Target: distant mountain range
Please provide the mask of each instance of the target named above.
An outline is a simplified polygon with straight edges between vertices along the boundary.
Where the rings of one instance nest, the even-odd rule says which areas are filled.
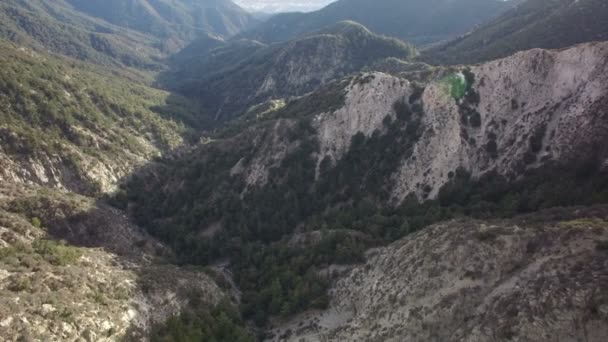
[[[472,63],[494,59],[507,56],[515,52],[535,48],[561,48],[584,42],[608,40],[608,2],[604,0],[529,0],[510,10],[491,22],[468,34],[428,51],[426,59],[434,63]]]
[[[226,37],[246,29],[257,21],[252,16],[228,0],[207,0],[203,1],[187,0],[113,0],[109,1],[93,0],[55,0],[51,1],[33,0],[0,2],[0,35],[20,44],[99,64],[110,65],[120,65],[148,69],[159,69],[165,56],[177,51],[200,35],[209,33]]]
[[[178,37],[184,40],[191,40],[202,33],[211,33],[224,36],[230,36],[252,26],[256,21],[249,13],[229,0],[65,0],[76,9],[94,17],[101,18],[113,24],[162,37]]]
[[[168,77],[164,79],[165,85],[201,102],[208,113],[217,119],[225,120],[244,113],[249,107],[273,99],[281,99],[293,96],[298,96],[314,90],[321,85],[349,75],[379,60],[390,57],[396,57],[406,60],[410,59],[416,55],[416,50],[411,46],[396,39],[383,37],[373,33],[363,26],[354,22],[344,21],[318,32],[282,43],[267,45],[252,40],[236,40],[224,42],[216,38],[208,36],[194,43],[175,57],[174,69],[168,72]]]
[[[448,39],[467,32],[477,25],[481,24],[511,7],[513,3],[509,1],[489,0],[399,0],[339,0],[318,11],[307,13],[289,13],[277,15],[250,31],[243,33],[242,37],[254,39],[266,42],[275,42],[288,40],[302,34],[311,32],[344,20],[351,20],[361,23],[376,33],[392,36],[416,44],[425,44]]]
[[[296,0],[292,1],[276,0],[236,0],[235,2],[241,6],[255,13],[267,13],[272,14],[288,12],[307,12],[317,10],[334,1],[332,0]]]

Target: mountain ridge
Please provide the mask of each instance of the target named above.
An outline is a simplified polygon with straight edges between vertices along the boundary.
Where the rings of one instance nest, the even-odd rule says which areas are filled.
[[[177,0],[164,0],[154,1],[155,8],[146,0],[129,0],[133,5],[131,9],[143,16],[141,25],[134,19],[135,15],[127,10],[119,10],[127,4],[119,0],[109,4],[104,1],[55,0],[48,2],[37,0],[26,0],[22,1],[7,1],[0,4],[0,31],[4,37],[20,44],[35,48],[42,52],[47,50],[81,60],[111,67],[123,67],[148,71],[158,71],[164,68],[164,58],[177,51],[203,33],[212,34],[232,35],[253,23],[253,19],[241,9],[229,1],[218,0],[223,7],[206,7],[197,2]],[[168,12],[169,18],[159,18],[149,11],[139,12],[138,8],[151,8],[155,11],[163,9]],[[176,27],[175,22],[193,22],[200,19],[200,27],[195,30],[190,26]],[[189,6],[194,6],[191,11],[199,10],[198,18],[193,16],[198,12],[189,12]],[[95,10],[103,9],[102,14],[95,15]],[[219,21],[216,28],[213,23]],[[234,15],[226,14],[232,11]]]
[[[465,32],[509,7],[509,4],[501,1],[452,1],[434,0],[430,3],[426,1],[409,1],[383,0],[372,3],[365,0],[342,0],[333,3],[318,11],[307,13],[294,13],[280,14],[271,18],[266,22],[242,34],[241,37],[268,42],[285,41],[306,33],[313,32],[343,20],[351,20],[361,23],[375,32],[395,37],[417,45],[422,45],[446,39],[456,34]]]
[[[209,59],[197,57],[189,59],[195,64],[191,65],[181,63],[170,74],[176,84],[172,85],[170,79],[168,86],[188,97],[198,99],[204,106],[204,111],[223,121],[237,116],[245,112],[249,107],[271,100],[276,100],[305,94],[324,84],[357,71],[379,59],[391,56],[398,56],[404,59],[410,59],[417,53],[413,47],[396,39],[380,36],[373,33],[363,26],[353,22],[342,22],[322,30],[287,42],[268,45],[245,40],[230,41],[225,46],[229,52],[231,48],[242,49],[236,56],[243,56],[236,60],[226,58],[220,53],[221,59],[214,58],[213,53],[222,51],[222,47],[201,53]],[[200,79],[188,83],[182,80],[199,76]],[[201,70],[200,74],[196,74],[192,71]],[[214,67],[207,67],[205,63],[209,63]],[[205,75],[204,70],[210,73]]]
[[[426,60],[434,63],[469,64],[504,57],[515,52],[532,48],[564,48],[577,44],[592,41],[602,41],[608,38],[603,28],[608,24],[608,6],[604,1],[590,0],[552,0],[548,1],[528,0],[468,34],[426,51]]]

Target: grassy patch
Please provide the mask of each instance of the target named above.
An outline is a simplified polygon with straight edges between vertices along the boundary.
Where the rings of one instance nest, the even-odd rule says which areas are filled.
[[[58,266],[64,266],[75,263],[78,258],[82,255],[82,251],[78,248],[69,246],[63,241],[41,239],[35,241],[32,245],[35,252],[43,257],[48,263]]]
[[[441,82],[445,87],[447,92],[450,96],[456,100],[462,99],[465,95],[468,89],[467,81],[464,75],[460,73],[455,73],[448,76],[444,78]]]
[[[608,223],[606,220],[599,218],[582,218],[584,219],[579,219],[561,222],[559,226],[563,228],[584,229],[608,229]]]

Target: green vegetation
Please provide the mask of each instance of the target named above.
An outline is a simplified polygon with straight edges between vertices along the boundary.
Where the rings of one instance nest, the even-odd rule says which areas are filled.
[[[562,48],[590,41],[602,41],[608,39],[608,32],[605,28],[608,11],[604,0],[579,0],[575,2],[568,0],[528,0],[485,25],[467,35],[426,51],[422,59],[432,64],[471,64],[505,57],[519,51],[535,48],[544,48],[549,49]]]
[[[108,163],[133,163],[137,157],[150,158],[162,151],[166,151],[179,145],[182,141],[194,135],[190,129],[197,121],[190,103],[186,100],[135,82],[105,74],[103,69],[72,61],[63,60],[40,54],[0,41],[0,87],[3,91],[0,95],[0,139],[4,152],[15,156],[49,154],[58,155],[79,174],[83,157],[104,160]]]
[[[254,338],[246,329],[238,311],[227,301],[220,302],[216,307],[209,309],[203,305],[193,300],[189,309],[185,309],[180,315],[171,317],[168,321],[161,326],[155,327],[151,335],[151,342],[198,342],[202,341],[215,342],[227,341],[234,342],[253,342]]]
[[[31,223],[34,227],[39,228],[41,228],[41,222],[39,218],[35,217],[31,219]]]
[[[456,73],[448,76],[443,79],[442,83],[446,89],[446,91],[450,96],[456,100],[459,100],[464,97],[468,86],[465,78],[462,73]]]
[[[454,1],[446,0],[430,2],[422,0],[396,1],[392,0],[377,0],[371,3],[367,0],[341,0],[316,12],[306,13],[290,13],[276,15],[264,23],[244,33],[245,37],[265,42],[279,42],[320,30],[343,20],[353,20],[381,34],[399,38],[418,45],[423,45],[451,38],[459,34],[464,34],[476,26],[497,15],[511,6],[510,2],[478,0],[466,0]]]
[[[161,53],[156,47],[158,43],[156,38],[143,35],[102,22],[54,2],[52,3],[33,0],[3,1],[0,5],[0,37],[8,39],[41,52],[49,51],[81,60],[107,66],[135,67],[149,69],[156,69],[161,68],[159,62],[154,60],[150,57]]]
[[[358,24],[350,22],[341,22],[317,33],[277,44],[265,45],[256,42],[238,41],[227,42],[209,50],[208,44],[201,44],[203,52],[188,51],[187,55],[194,57],[179,56],[172,70],[159,77],[169,87],[190,98],[195,98],[201,102],[205,112],[212,113],[221,121],[228,121],[247,112],[249,108],[272,99],[288,99],[309,93],[333,81],[358,72],[366,66],[388,57],[398,57],[408,61],[418,54],[414,47],[398,40],[377,35]],[[293,65],[301,65],[304,67],[294,69]]]
[[[32,245],[35,252],[43,257],[48,263],[59,266],[63,266],[74,263],[81,255],[81,251],[77,248],[66,245],[65,241],[43,240],[37,240]]]
[[[213,138],[227,138],[237,135],[248,127],[265,122],[271,122],[279,118],[298,119],[305,119],[299,126],[308,126],[306,118],[310,119],[314,115],[330,111],[334,111],[344,106],[346,93],[345,89],[352,81],[356,81],[356,77],[352,77],[336,81],[333,81],[315,91],[315,96],[306,96],[294,98],[288,101],[283,105],[268,111],[261,115],[257,112],[258,105],[245,114],[223,125],[213,134]],[[260,107],[263,108],[268,105],[264,104]]]
[[[101,18],[110,23],[129,28],[158,37],[177,39],[184,41],[189,41],[197,37],[202,27],[207,33],[225,36],[231,36],[257,22],[252,15],[229,1],[182,1],[160,0],[153,1],[147,0],[66,0],[77,9],[93,17]]]
[[[37,152],[59,148],[62,143],[74,144],[82,148],[92,147],[91,134],[105,137],[103,149],[118,152],[126,147],[135,152],[143,152],[144,147],[133,139],[133,135],[128,127],[140,132],[140,134],[150,133],[161,148],[171,148],[179,142],[179,134],[187,133],[184,125],[170,120],[169,112],[174,113],[176,118],[191,124],[195,121],[186,101],[172,98],[166,93],[148,88],[139,84],[102,75],[101,71],[76,63],[67,63],[61,60],[21,50],[12,45],[0,42],[2,49],[0,56],[0,87],[4,90],[0,97],[0,103],[5,110],[0,113],[4,128],[10,128],[12,137],[4,135],[8,149],[17,152]]]
[[[354,135],[350,151],[333,166],[331,160],[322,161],[321,178],[315,182],[313,153],[318,149],[313,132],[302,122],[291,135],[301,138],[300,148],[292,153],[276,168],[271,170],[268,183],[262,187],[255,187],[242,194],[243,184],[239,177],[230,175],[230,169],[242,158],[250,158],[252,151],[245,142],[251,134],[265,134],[249,131],[208,144],[194,154],[165,165],[155,172],[155,179],[136,177],[126,185],[121,206],[129,203],[136,219],[154,235],[170,243],[180,255],[182,263],[205,264],[230,256],[236,283],[243,292],[241,311],[245,318],[263,326],[271,316],[286,316],[310,308],[323,308],[327,303],[326,290],[332,276],[322,272],[328,265],[360,262],[367,248],[393,241],[435,222],[464,215],[482,218],[507,217],[551,207],[608,202],[608,179],[602,175],[596,162],[572,162],[573,166],[553,165],[530,171],[520,180],[511,181],[499,175],[489,174],[476,181],[463,170],[453,171],[451,181],[442,188],[437,199],[420,202],[411,195],[398,208],[387,206],[390,192],[385,180],[408,155],[419,134],[418,121],[423,113],[413,110],[418,100],[414,98],[414,104],[397,103],[395,107],[401,113],[397,121],[386,120],[386,132],[373,134],[369,139],[362,135]],[[200,236],[201,229],[221,221],[222,229],[206,239]],[[185,182],[178,190],[162,187],[172,179]],[[291,241],[300,234],[316,238]]]
[[[41,52],[49,51],[81,60],[110,67],[117,67],[140,75],[142,70],[158,71],[164,68],[162,59],[175,52],[188,43],[203,35],[202,28],[205,34],[228,36],[235,34],[256,22],[254,18],[241,8],[229,2],[215,1],[212,5],[207,2],[160,0],[70,0],[60,1],[21,0],[0,2],[0,36]]]
[[[38,239],[30,245],[19,243],[9,247],[0,248],[0,261],[16,266],[21,264],[33,266],[35,264],[43,264],[47,263],[56,266],[67,266],[75,263],[82,254],[82,252],[79,248],[67,245],[64,241],[60,241],[45,239]]]
[[[248,125],[237,125],[191,154],[161,165],[152,179],[137,175],[124,186],[117,205],[130,207],[136,219],[153,234],[167,242],[180,254],[181,262],[205,265],[229,256],[237,285],[243,292],[241,311],[245,318],[263,326],[271,316],[288,316],[309,308],[323,308],[327,303],[326,290],[332,275],[323,272],[329,265],[361,262],[365,249],[393,241],[435,222],[464,215],[482,218],[506,217],[550,207],[608,202],[608,179],[600,173],[597,161],[574,161],[566,165],[548,164],[542,168],[528,171],[522,179],[512,180],[491,173],[476,181],[463,169],[450,172],[451,181],[441,189],[437,200],[425,200],[410,196],[398,207],[388,206],[391,191],[386,181],[403,160],[410,158],[414,144],[421,134],[420,120],[423,115],[419,89],[408,101],[395,103],[396,119],[386,118],[384,132],[377,131],[369,137],[359,134],[353,136],[350,151],[337,162],[327,158],[320,165],[320,177],[315,181],[317,142],[310,125],[316,107],[306,105],[307,97],[289,104],[245,129]],[[282,134],[298,139],[300,147],[293,151],[276,167],[271,170],[265,186],[252,186],[244,193],[245,184],[239,175],[231,175],[232,167],[240,161],[247,164],[257,150],[249,143],[253,137],[265,136],[279,117],[298,119],[298,123]],[[465,87],[462,104],[474,109],[476,99],[470,86]],[[205,238],[200,233],[218,221],[223,228]],[[474,75],[467,69],[460,78],[474,84]],[[182,184],[179,189],[163,186],[178,181]],[[433,189],[421,183],[420,187],[428,194]],[[497,148],[488,143],[489,153]],[[474,114],[469,119],[476,126]],[[496,141],[491,135],[488,142]]]

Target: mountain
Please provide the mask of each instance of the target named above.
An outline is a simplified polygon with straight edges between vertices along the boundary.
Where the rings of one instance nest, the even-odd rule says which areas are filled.
[[[395,37],[417,45],[422,45],[447,39],[467,32],[474,27],[497,15],[511,6],[510,2],[494,0],[383,0],[376,1],[361,0],[339,0],[318,11],[307,13],[289,13],[276,15],[258,26],[242,34],[241,37],[268,42],[285,41],[306,33],[310,33],[344,20],[351,20],[362,24],[377,33]]]
[[[274,331],[269,341],[472,341],[515,340],[554,341],[568,336],[572,340],[584,335],[588,341],[601,341],[607,337],[605,306],[608,302],[604,272],[608,239],[606,206],[591,208],[561,208],[507,220],[481,220],[459,219],[431,226],[416,234],[370,253],[365,263],[344,271],[331,290],[331,305],[327,311],[303,314]],[[563,317],[555,321],[547,317]],[[579,322],[572,327],[572,320]]]
[[[0,185],[0,225],[2,232],[0,239],[0,307],[4,313],[0,325],[2,339],[17,340],[52,341],[85,339],[112,341],[126,339],[141,341],[148,340],[153,326],[163,324],[195,298],[208,314],[217,319],[219,307],[224,307],[227,296],[209,273],[183,269],[171,264],[172,254],[168,248],[149,236],[139,227],[133,225],[123,213],[95,199],[46,187],[18,184],[2,181]],[[221,321],[227,329],[238,331],[228,318]]]
[[[24,0],[22,1],[3,1],[0,5],[0,35],[5,38],[21,45],[26,45],[39,51],[49,51],[81,60],[109,66],[123,66],[150,69],[160,69],[159,60],[163,57],[162,47],[158,39],[137,32],[114,26],[87,16],[74,10],[63,2],[56,1]]]
[[[217,120],[224,121],[242,114],[250,107],[272,99],[279,99],[306,94],[324,84],[357,71],[379,59],[392,56],[409,59],[415,55],[415,49],[400,41],[376,35],[357,23],[351,22],[341,22],[329,28],[303,37],[279,44],[265,45],[254,41],[240,40],[232,41],[209,50],[210,43],[196,43],[204,49],[198,55],[193,48],[177,56],[176,69],[169,72],[170,78],[165,80],[165,84],[190,98],[196,99],[203,104],[204,111],[211,114]]]
[[[223,35],[232,35],[254,23],[254,19],[237,6],[228,1],[212,0],[202,2],[189,0],[155,1],[138,0],[126,1],[99,1],[55,0],[51,1],[33,0],[11,1],[0,2],[0,36],[22,45],[27,45],[40,51],[49,51],[81,60],[114,67],[131,67],[150,70],[161,70],[164,66],[164,59],[198,37],[206,34]]]
[[[93,17],[101,18],[110,23],[165,38],[179,39],[183,41],[190,41],[202,34],[213,34],[223,36],[231,36],[244,30],[256,23],[255,19],[247,12],[229,0],[102,0],[65,0],[76,9]]]
[[[608,39],[608,32],[604,29],[608,24],[608,4],[601,0],[527,0],[489,23],[466,35],[445,44],[434,48],[427,52],[426,60],[435,63],[472,63],[504,57],[515,52],[533,48],[562,48],[590,41],[602,41]]]
[[[66,0],[11,0],[0,2],[0,337],[12,341],[392,341],[606,341],[608,330],[608,42],[586,42],[553,50],[537,48],[476,64],[432,65],[431,53],[452,43],[433,44],[422,57],[409,43],[377,34],[351,20],[286,28],[286,40],[269,43],[232,34],[247,26],[242,11],[227,1],[165,0],[88,1]],[[445,38],[490,13],[473,18],[463,11],[519,5],[514,11],[537,9],[535,21],[553,18],[544,3],[516,1],[507,3],[448,0],[393,2],[368,2],[343,0],[314,14],[290,14],[282,17],[312,18],[332,8],[358,8],[373,15],[376,27],[407,27],[402,33],[427,42]],[[559,14],[585,7],[591,2],[580,0],[556,8]],[[567,45],[571,36],[561,21],[553,23]],[[515,15],[525,33],[532,24]],[[576,16],[558,16],[580,26]]]
[[[433,223],[463,216],[502,219],[550,208],[608,202],[606,169],[608,132],[607,109],[608,42],[585,44],[559,51],[536,49],[475,66],[438,67],[416,82],[382,73],[364,73],[328,84],[313,93],[281,104],[261,108],[203,139],[199,145],[180,156],[170,156],[134,174],[114,197],[113,204],[129,209],[135,220],[152,234],[178,251],[181,262],[208,265],[227,259],[241,294],[241,311],[245,318],[267,329],[305,311],[333,315],[343,296],[329,291],[345,265],[365,262],[365,251],[401,239],[407,244]],[[492,308],[475,306],[479,299],[461,303],[458,296],[452,303],[454,312],[470,312],[472,305],[481,311],[463,337],[485,329],[483,317]],[[407,325],[426,334],[449,334],[428,324],[444,312],[434,307],[416,312],[422,322],[430,321],[420,328],[414,320]],[[377,287],[363,279],[354,281],[352,293],[373,293]],[[435,291],[412,292],[406,303],[424,302]],[[501,229],[484,233],[480,228],[479,242],[499,239]],[[484,296],[501,284],[494,279],[477,294]],[[364,307],[353,301],[356,309],[382,316],[375,306]],[[570,252],[559,249],[546,252],[557,258],[567,257]],[[516,260],[516,256],[505,256],[503,267],[516,271],[510,260]],[[597,266],[606,263],[606,255],[598,252]],[[434,270],[437,277],[450,276],[449,270]],[[388,298],[398,311],[407,305]],[[535,332],[524,331],[521,339],[533,339]],[[577,319],[584,319],[584,308],[573,313]],[[448,289],[436,300],[450,300]],[[443,259],[438,251],[428,265]],[[587,289],[602,293],[596,282]],[[381,333],[382,329],[371,328],[364,334]],[[396,328],[389,312],[386,325]],[[497,271],[508,285],[508,275]],[[590,276],[595,268],[584,271],[584,277]],[[405,336],[409,332],[400,330],[395,336]],[[527,316],[534,309],[521,308]],[[527,321],[513,320],[514,327]],[[455,330],[459,322],[448,320]],[[346,332],[335,340],[348,339]],[[509,298],[512,292],[499,292]],[[458,245],[446,250],[458,251]],[[334,328],[348,328],[346,323]]]
[[[214,328],[199,336],[208,341],[223,335],[234,341],[251,341],[238,312],[233,307],[233,299],[221,270],[208,269],[204,272],[175,266],[175,253],[134,224],[124,212],[110,206],[104,198],[116,188],[118,182],[136,169],[199,138],[195,131],[201,128],[193,104],[184,98],[150,87],[122,69],[95,65],[38,51],[0,39],[0,197],[0,312],[0,337],[10,340],[121,340],[146,341],[152,335],[163,336],[165,321],[177,320],[178,314],[194,308]]]
[[[197,123],[194,107],[185,99],[112,74],[105,69],[44,54],[0,40],[0,103],[3,109],[0,113],[0,181],[18,184],[37,184],[53,188],[61,188],[84,194],[93,194],[110,191],[120,179],[130,173],[134,167],[176,147],[188,139]]]

